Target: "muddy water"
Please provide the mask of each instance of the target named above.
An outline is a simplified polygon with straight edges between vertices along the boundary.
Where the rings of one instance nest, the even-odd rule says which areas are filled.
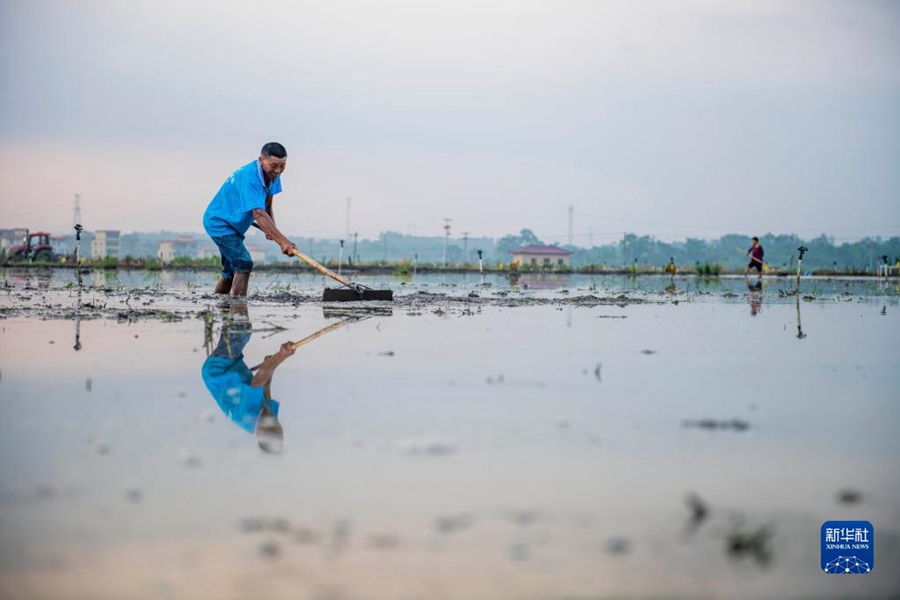
[[[882,597],[897,593],[900,541],[898,310],[896,293],[873,282],[824,282],[796,297],[782,298],[778,281],[750,291],[741,278],[705,295],[686,279],[669,295],[664,281],[635,290],[628,281],[569,281],[553,289],[529,284],[525,297],[590,287],[654,300],[616,305],[470,306],[437,301],[370,312],[325,310],[314,302],[293,306],[262,298],[248,305],[214,307],[210,323],[192,313],[179,321],[91,319],[76,322],[16,315],[0,321],[0,395],[6,416],[0,427],[0,596],[18,598],[331,598]],[[817,537],[823,520],[866,519],[877,527],[876,569],[867,576],[841,577],[820,574]],[[418,289],[517,291],[508,282],[434,278],[405,283]],[[13,284],[34,303],[40,283],[28,278]],[[188,308],[191,286],[171,283],[184,293],[170,303]],[[49,281],[47,287],[66,303],[65,281]],[[306,341],[292,352],[287,342]]]

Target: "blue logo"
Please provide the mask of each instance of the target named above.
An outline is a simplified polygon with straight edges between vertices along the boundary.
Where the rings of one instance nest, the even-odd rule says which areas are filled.
[[[834,574],[867,574],[874,568],[874,549],[875,535],[874,528],[869,521],[826,521],[821,528],[821,567],[825,573]]]

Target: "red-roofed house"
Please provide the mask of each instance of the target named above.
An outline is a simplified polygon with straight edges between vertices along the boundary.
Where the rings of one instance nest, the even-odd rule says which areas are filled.
[[[520,266],[531,265],[535,267],[541,267],[545,268],[556,267],[571,267],[570,258],[572,253],[556,246],[540,245],[530,245],[518,248],[509,251],[513,254],[513,262]]]

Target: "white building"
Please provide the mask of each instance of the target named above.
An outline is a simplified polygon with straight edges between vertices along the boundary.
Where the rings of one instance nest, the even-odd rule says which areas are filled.
[[[24,243],[24,239],[28,234],[28,229],[24,228],[16,228],[12,229],[4,229],[0,230],[0,249],[8,251],[10,247],[23,244]]]
[[[251,257],[252,261],[256,264],[260,264],[265,262],[267,257],[264,249],[258,246],[252,245],[246,246],[247,250]]]
[[[119,258],[120,254],[120,230],[99,230],[94,233],[94,238],[91,243],[91,257],[95,259],[108,257]]]
[[[184,258],[193,259],[197,258],[197,242],[194,238],[188,237],[182,237],[175,240],[164,241],[159,244],[158,252],[158,256],[162,262],[166,263],[170,262],[176,258]]]

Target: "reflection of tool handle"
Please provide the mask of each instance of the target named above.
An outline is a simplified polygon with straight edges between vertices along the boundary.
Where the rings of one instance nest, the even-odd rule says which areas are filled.
[[[351,322],[364,320],[370,317],[359,317],[353,316],[334,323],[298,341],[290,343],[292,350],[296,350],[326,334],[336,330]],[[260,363],[249,370],[253,371],[258,370],[264,363]]]
[[[351,321],[363,320],[357,317],[351,317],[332,324],[298,341],[291,343],[291,347],[294,351],[326,334],[339,329]]]

